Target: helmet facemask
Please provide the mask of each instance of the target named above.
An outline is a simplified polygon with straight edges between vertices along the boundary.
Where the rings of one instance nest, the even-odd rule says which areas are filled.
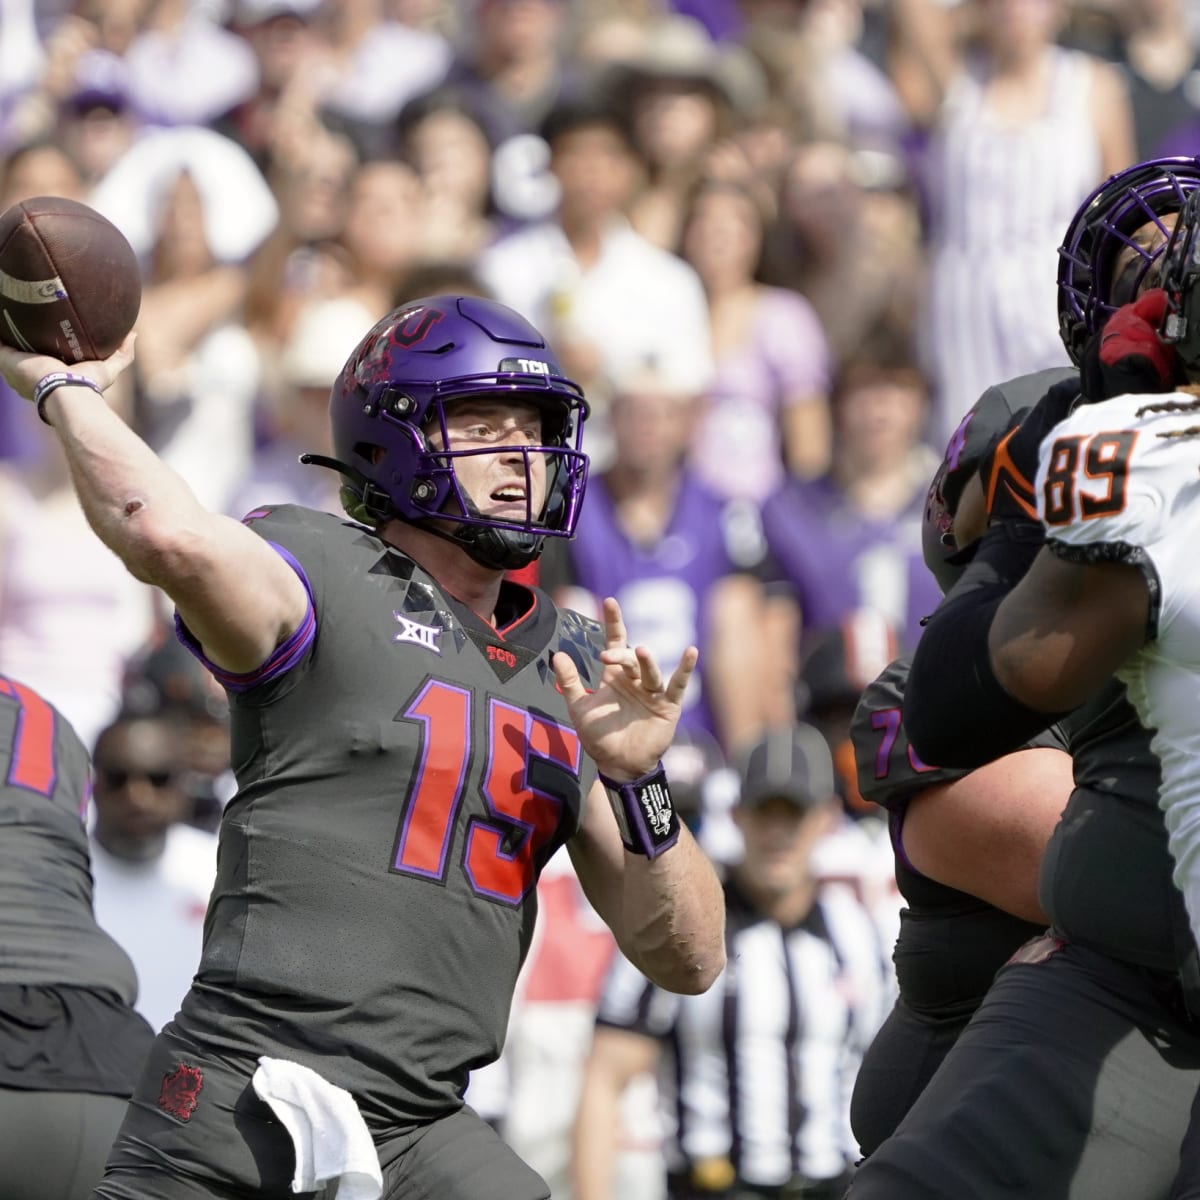
[[[1116,308],[1135,299],[1147,283],[1158,285],[1157,274],[1170,235],[1173,216],[1181,210],[1189,194],[1200,187],[1200,158],[1157,159],[1117,173],[1099,187],[1078,211],[1059,251],[1059,306],[1060,332],[1071,359],[1079,366],[1087,338],[1100,329]]]

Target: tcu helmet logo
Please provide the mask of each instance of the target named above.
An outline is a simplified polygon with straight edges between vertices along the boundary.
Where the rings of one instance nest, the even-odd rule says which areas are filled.
[[[510,357],[502,360],[499,365],[499,369],[502,373],[507,371],[546,376],[550,376],[554,373],[550,364],[544,361],[520,357],[516,358]]]
[[[953,472],[958,469],[962,454],[965,449],[969,426],[974,415],[973,409],[965,415],[948,442],[944,456],[947,471]]]
[[[425,307],[412,309],[394,328],[391,337],[393,343],[406,348],[410,348],[424,340],[433,326],[444,318],[444,314],[441,310]]]
[[[188,1121],[197,1107],[199,1095],[203,1085],[203,1074],[199,1068],[180,1063],[173,1071],[164,1076],[161,1086],[157,1104],[160,1109],[181,1121]]]
[[[383,317],[363,339],[348,369],[356,377],[366,386],[372,377],[387,370],[394,347],[409,348],[420,343],[434,326],[446,316],[441,310],[426,307],[416,307],[404,315],[394,327],[390,327],[391,316]]]

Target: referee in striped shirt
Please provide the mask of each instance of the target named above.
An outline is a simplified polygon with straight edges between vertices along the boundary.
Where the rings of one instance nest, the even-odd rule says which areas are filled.
[[[705,995],[681,996],[661,991],[618,954],[604,985],[575,1128],[575,1200],[613,1200],[611,1170],[622,1092],[634,1078],[656,1070],[668,1133],[665,1150],[670,1200],[841,1199],[858,1155],[848,1120],[849,1100],[861,1055],[879,1025],[890,992],[886,953],[873,920],[846,883],[820,883],[811,869],[814,845],[843,819],[828,745],[816,730],[804,725],[770,734],[750,750],[740,764],[740,797],[733,814],[744,840],[744,855],[726,883],[727,968]]]

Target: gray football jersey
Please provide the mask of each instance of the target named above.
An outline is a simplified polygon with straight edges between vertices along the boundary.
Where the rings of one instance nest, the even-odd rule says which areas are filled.
[[[865,689],[856,708],[851,727],[859,789],[864,798],[887,809],[893,844],[898,847],[896,873],[900,893],[915,907],[959,913],[977,908],[992,908],[983,901],[925,877],[908,865],[900,849],[903,816],[910,798],[926,788],[955,781],[969,774],[968,768],[946,768],[922,762],[908,740],[901,718],[901,707],[912,656],[903,656],[893,662]],[[1067,749],[1061,733],[1055,726],[1034,737],[1028,746]],[[1023,932],[1029,937],[1027,923],[1019,922]]]
[[[366,529],[325,513],[287,506],[249,514],[249,525],[293,561],[311,593],[311,617],[253,677],[220,677],[230,692],[233,756],[239,789],[222,817],[216,881],[197,982],[184,1004],[180,1023],[202,1042],[241,1055],[269,1054],[298,1060],[352,1093],[376,1131],[443,1113],[459,1104],[470,1070],[498,1056],[511,1000],[536,917],[535,879],[548,858],[579,826],[582,800],[595,777],[556,686],[549,658],[559,649],[573,656],[588,687],[600,677],[601,627],[571,613],[557,611],[544,593],[505,586],[513,620],[494,629],[448,595],[414,562]]]
[[[1009,914],[979,898],[929,878],[911,866],[903,853],[903,822],[909,801],[926,787],[953,782],[970,773],[965,769],[939,767],[923,763],[909,744],[901,719],[901,705],[911,659],[905,656],[891,663],[864,691],[851,724],[859,784],[863,796],[886,808],[895,857],[897,886],[906,901],[893,958],[900,992],[910,1007],[927,1015],[963,1018],[978,1005],[998,970],[1026,940],[1044,931],[1044,927]],[[1030,745],[1066,749],[1056,727],[1037,737]]]
[[[0,676],[0,768],[5,776],[0,786],[0,984],[61,985],[109,991],[130,1005],[136,997],[136,975],[127,954],[97,924],[93,914],[89,846],[83,820],[90,791],[89,754],[68,721],[32,688]]]

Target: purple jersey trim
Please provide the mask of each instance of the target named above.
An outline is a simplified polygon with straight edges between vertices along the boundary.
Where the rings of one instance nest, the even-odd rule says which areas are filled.
[[[226,671],[210,661],[205,655],[199,643],[188,629],[176,611],[174,619],[176,635],[182,644],[204,664],[218,682],[229,691],[238,693],[247,691],[284,674],[302,660],[315,639],[317,623],[314,598],[311,585],[302,566],[290,552],[276,543],[268,541],[268,545],[278,553],[299,577],[306,591],[308,601],[304,618],[294,632],[278,646],[263,664],[253,671],[241,674]]]
[[[924,874],[913,865],[906,852],[903,843],[903,828],[907,810],[907,804],[900,812],[892,812],[889,824],[890,839],[896,856],[907,869],[916,875],[925,878]]]

